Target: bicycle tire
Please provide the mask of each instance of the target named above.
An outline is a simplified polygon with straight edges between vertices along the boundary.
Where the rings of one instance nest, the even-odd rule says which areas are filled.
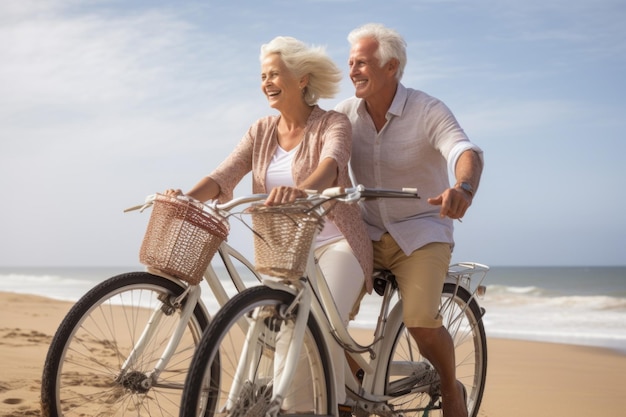
[[[41,399],[42,415],[48,417],[67,417],[91,415],[124,416],[172,416],[178,414],[184,381],[195,347],[209,322],[209,316],[199,303],[194,309],[182,339],[169,363],[160,375],[156,384],[147,389],[140,384],[159,359],[179,319],[179,310],[171,309],[164,314],[146,348],[122,378],[121,367],[144,328],[147,320],[155,309],[167,310],[157,297],[161,294],[166,294],[168,299],[179,296],[186,288],[185,284],[144,272],[132,272],[122,274],[105,280],[86,293],[70,310],[59,326],[48,351],[42,375]]]
[[[467,391],[468,417],[476,417],[481,403],[485,387],[487,366],[487,342],[482,317],[483,313],[476,301],[466,289],[447,282],[444,286],[440,312],[443,318],[443,323],[450,333],[454,343],[457,379],[463,383]],[[391,375],[392,363],[413,363],[414,370],[426,363],[419,353],[415,340],[411,337],[403,323],[399,321],[398,329],[394,332],[395,336],[386,374],[386,393],[391,395],[398,396],[389,402],[396,411],[406,416],[415,415],[442,416],[441,403],[440,398],[433,399],[430,394],[416,390],[406,389],[399,393],[392,393],[393,382],[400,377]],[[432,366],[428,364],[431,374],[427,377],[438,379]]]
[[[282,341],[288,345],[289,341],[283,341],[283,336],[290,334],[285,330],[293,318],[293,314],[286,319],[277,313],[282,307],[292,305],[294,294],[261,286],[247,289],[231,298],[215,315],[196,350],[185,385],[182,400],[181,417],[194,417],[203,413],[209,417],[217,412],[233,416],[244,415],[265,415],[276,379],[275,370],[281,367],[274,360],[280,357],[281,347],[277,348]],[[293,414],[299,413],[329,415],[333,400],[332,391],[334,387],[328,372],[330,361],[319,326],[313,317],[309,315],[300,361],[292,384],[282,403],[281,412]],[[221,386],[211,380],[209,391],[202,389],[203,382],[210,380],[216,366],[210,366],[217,357],[223,366],[219,367]],[[236,378],[234,374],[243,357],[250,358],[242,363],[256,363],[246,378]],[[262,319],[249,321],[245,318],[258,317],[254,314],[263,314]],[[228,402],[228,394],[231,390],[232,407]],[[255,323],[260,323],[256,333],[252,329]],[[256,343],[245,344],[246,337]]]

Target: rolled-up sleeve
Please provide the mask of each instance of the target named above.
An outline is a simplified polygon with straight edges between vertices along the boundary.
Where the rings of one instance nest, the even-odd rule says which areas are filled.
[[[477,153],[482,163],[484,164],[483,156],[483,152],[481,148],[473,143],[467,141],[463,141],[455,144],[452,149],[449,153],[447,157],[447,163],[448,169],[450,173],[454,173],[458,159],[464,152],[468,150],[472,150]]]

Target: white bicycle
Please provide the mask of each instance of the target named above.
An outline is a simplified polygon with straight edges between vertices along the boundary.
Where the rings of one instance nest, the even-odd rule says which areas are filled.
[[[211,319],[201,298],[201,281],[205,280],[219,305],[224,305],[230,297],[222,281],[230,280],[238,293],[246,288],[240,270],[261,280],[250,261],[224,241],[226,230],[225,217],[237,206],[262,199],[262,195],[238,198],[226,204],[216,205],[209,211],[199,202],[163,196],[153,196],[145,206],[154,205],[142,251],[148,264],[157,265],[146,272],[129,272],[107,279],[90,290],[73,306],[60,325],[49,347],[42,375],[41,400],[42,414],[47,417],[98,416],[173,416],[178,414],[184,382],[195,348]],[[214,253],[218,254],[228,276],[220,278],[210,261]]]
[[[361,369],[354,373],[345,359],[345,387],[351,407],[349,412],[358,417],[374,414],[386,417],[441,415],[442,405],[439,376],[430,363],[422,357],[402,321],[402,300],[398,300],[395,279],[388,270],[376,273],[376,292],[382,296],[379,318],[371,342],[363,345],[356,342],[342,323],[325,280],[312,254],[311,244],[320,222],[333,200],[350,203],[366,198],[419,198],[416,191],[399,191],[368,189],[358,186],[344,191],[332,189],[290,206],[264,207],[253,213],[257,270],[282,278],[266,277],[262,286],[247,289],[236,295],[219,310],[199,343],[188,373],[182,400],[181,417],[218,416],[338,415],[335,388],[336,365],[329,354],[329,346],[338,343]],[[482,319],[484,311],[478,304],[476,294],[485,291],[481,284],[489,268],[476,262],[451,265],[443,289],[440,312],[454,341],[457,377],[466,387],[469,416],[477,416],[485,385],[487,361],[487,345]],[[304,231],[314,225],[312,234]],[[308,241],[308,245],[300,246],[301,241]],[[471,282],[475,274],[479,282]],[[266,249],[268,254],[256,255]]]

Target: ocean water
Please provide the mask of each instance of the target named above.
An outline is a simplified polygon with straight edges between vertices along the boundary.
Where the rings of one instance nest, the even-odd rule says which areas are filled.
[[[478,301],[486,310],[484,322],[488,337],[507,338],[606,347],[626,353],[626,266],[613,267],[492,267],[483,282],[487,289],[486,294]],[[87,291],[99,282],[107,278],[124,272],[142,270],[141,266],[134,267],[49,268],[14,268],[0,267],[0,291],[33,294],[63,300],[76,301]],[[365,296],[358,317],[352,326],[363,327],[374,326],[378,313],[378,295]],[[203,284],[203,299],[210,312],[216,311],[218,306],[211,296],[208,286]],[[255,283],[252,276],[248,276],[247,280],[251,285]],[[233,290],[231,285],[226,285],[230,294]],[[228,284],[227,279],[223,277],[222,282]]]

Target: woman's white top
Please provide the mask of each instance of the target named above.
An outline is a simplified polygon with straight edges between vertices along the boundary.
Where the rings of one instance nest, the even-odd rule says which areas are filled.
[[[266,176],[266,188],[268,192],[274,188],[280,186],[286,186],[295,187],[292,172],[292,164],[293,158],[300,145],[297,145],[294,149],[287,151],[278,146],[267,169]],[[318,247],[331,242],[343,238],[343,236],[334,223],[325,217],[324,228],[317,236],[315,246]]]

